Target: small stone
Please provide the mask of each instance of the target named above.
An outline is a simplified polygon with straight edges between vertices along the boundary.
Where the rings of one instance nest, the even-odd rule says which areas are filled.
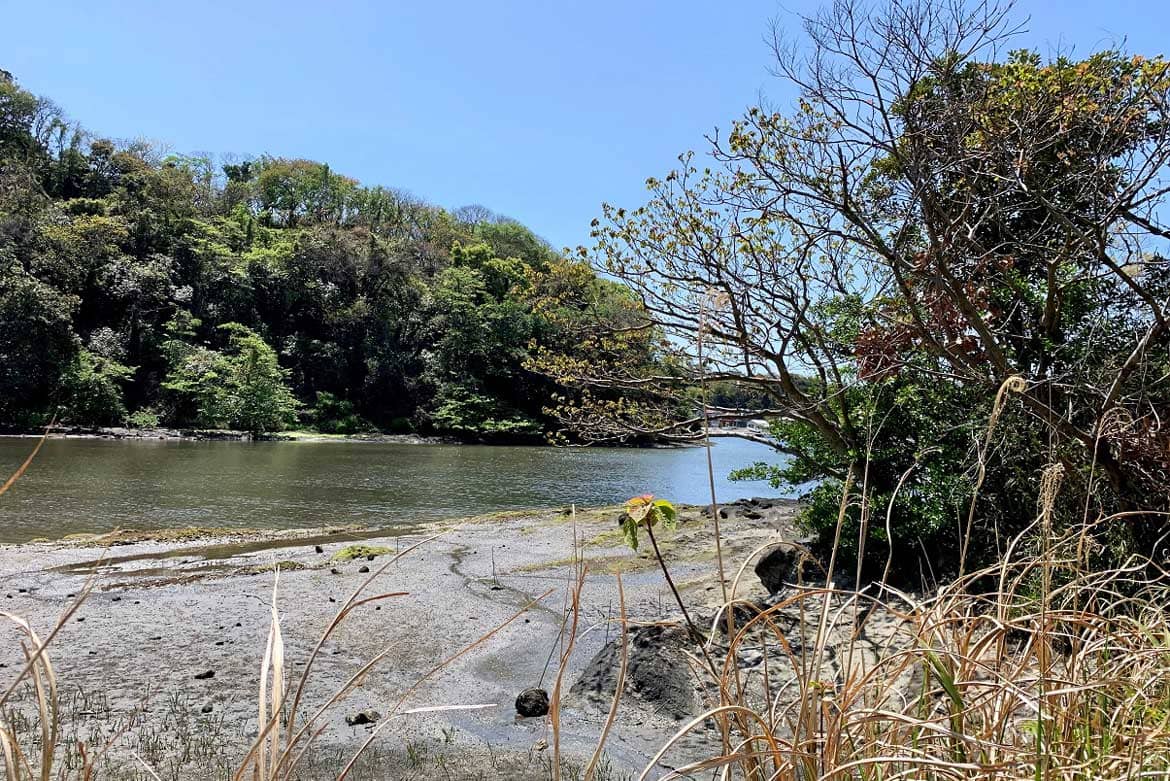
[[[370,554],[366,557],[368,561],[374,561],[376,557],[374,554]]]
[[[365,565],[364,565],[359,568],[358,572],[361,573],[369,573],[370,571],[369,567]]]
[[[324,548],[320,545],[316,545],[315,548],[315,552],[319,554],[325,553],[324,552]]]
[[[85,618],[83,617],[79,617],[78,619],[77,617],[77,622],[84,622]]]
[[[334,575],[338,575],[342,573],[336,568],[331,568],[330,572]]]
[[[212,703],[205,703],[201,709],[201,713],[208,714],[212,712],[214,708]]]
[[[515,701],[516,712],[523,717],[537,717],[547,715],[549,708],[549,695],[544,689],[534,687],[522,691]]]
[[[347,725],[351,726],[368,725],[372,724],[380,719],[380,712],[371,709],[358,712],[345,718]]]
[[[121,601],[122,597],[116,595],[112,597],[111,596],[111,601],[116,602]]]
[[[222,646],[224,645],[224,641],[220,640],[221,641],[216,641],[215,644],[217,646]]]
[[[242,627],[242,623],[240,622],[236,622],[235,627]]]
[[[752,668],[758,666],[763,662],[764,656],[762,652],[757,650],[745,650],[738,659],[738,666],[742,669]]]
[[[328,597],[328,602],[335,603],[336,601],[337,600],[333,597],[332,596]]]
[[[208,670],[203,672],[195,674],[193,679],[200,680],[207,680],[213,678],[216,674],[214,670]]]
[[[382,609],[380,605],[376,606],[375,605],[375,610],[379,611]]]
[[[489,590],[492,591],[499,591],[504,590],[504,586],[496,584],[498,585],[492,585]]]

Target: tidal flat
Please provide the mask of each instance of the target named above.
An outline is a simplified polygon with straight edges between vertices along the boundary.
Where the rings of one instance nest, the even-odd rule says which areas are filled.
[[[324,717],[302,777],[329,779],[376,729],[378,735],[350,778],[548,778],[553,750],[549,718],[518,718],[513,701],[527,687],[555,688],[576,558],[586,566],[573,649],[561,675],[560,746],[567,778],[581,770],[597,743],[615,687],[606,669],[621,634],[616,573],[621,572],[632,643],[647,647],[678,623],[678,608],[648,545],[636,553],[625,546],[618,527],[619,507],[508,512],[383,529],[348,527],[290,532],[184,529],[82,536],[62,541],[0,546],[0,610],[25,617],[44,636],[73,602],[83,600],[49,647],[62,697],[60,745],[68,753],[80,741],[105,752],[102,778],[151,778],[146,766],[165,779],[229,779],[257,735],[257,694],[274,597],[286,649],[288,686],[294,689],[319,638],[351,595],[397,594],[356,607],[322,646],[307,677],[302,710],[314,713],[373,657],[386,653]],[[673,732],[701,709],[702,692],[690,688],[686,654],[632,655],[631,672],[605,752],[605,778],[636,776]],[[663,554],[691,612],[710,622],[722,598],[715,559],[713,524],[703,507],[682,507],[677,532],[660,531]],[[793,501],[773,499],[743,501],[723,508],[723,551],[729,583],[751,552],[768,543],[795,540]],[[663,769],[719,750],[717,734],[699,729],[663,761]],[[24,661],[16,633],[0,631],[0,684],[14,677]],[[736,596],[763,599],[768,593],[749,567],[739,576]],[[33,699],[27,691],[11,708],[33,730]],[[377,715],[371,724],[353,724],[358,713]],[[449,705],[469,710],[406,711]]]

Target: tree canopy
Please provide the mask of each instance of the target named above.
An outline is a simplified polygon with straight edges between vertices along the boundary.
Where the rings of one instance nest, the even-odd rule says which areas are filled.
[[[142,142],[115,142],[87,133],[54,104],[0,78],[0,424],[29,428],[56,418],[74,424],[228,427],[262,432],[300,426],[347,433],[373,428],[502,441],[544,438],[555,421],[544,411],[551,394],[563,390],[553,379],[526,366],[533,351],[581,349],[573,324],[600,301],[611,307],[637,307],[576,260],[567,259],[524,226],[479,206],[447,211],[397,189],[367,187],[319,162],[266,155],[247,159],[168,154]]]
[[[929,567],[958,568],[994,558],[1035,520],[1039,476],[1056,468],[1064,478],[1060,495],[1070,523],[1096,525],[1094,556],[1150,547],[1165,533],[1170,459],[1169,268],[1163,219],[1170,148],[1170,69],[1164,60],[1106,51],[1081,59],[1019,51],[1003,56],[1015,30],[1007,7],[994,3],[894,2],[877,6],[841,0],[805,21],[803,39],[774,36],[775,69],[801,92],[791,111],[758,105],[712,141],[707,160],[684,154],[679,168],[649,183],[650,201],[634,210],[608,206],[595,226],[596,245],[580,254],[636,292],[645,326],[665,333],[679,372],[653,377],[616,363],[568,366],[561,379],[585,387],[654,389],[657,410],[690,397],[702,379],[741,386],[754,405],[725,413],[770,418],[778,446],[793,457],[783,467],[758,466],[744,472],[809,491],[804,521],[825,538],[833,538],[842,489],[850,485],[845,538],[881,562],[898,552]],[[664,418],[604,402],[583,407],[579,399],[562,405],[562,421],[612,438],[661,429]],[[620,332],[598,321],[595,339],[619,338]]]

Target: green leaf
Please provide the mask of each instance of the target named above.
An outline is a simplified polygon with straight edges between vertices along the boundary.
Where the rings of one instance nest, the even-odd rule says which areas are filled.
[[[632,550],[637,551],[638,547],[638,521],[627,515],[622,524],[623,537],[626,543]]]
[[[678,516],[676,508],[670,502],[666,500],[659,499],[654,501],[653,505],[656,511],[662,518],[667,529],[672,530],[677,529],[677,518]]]

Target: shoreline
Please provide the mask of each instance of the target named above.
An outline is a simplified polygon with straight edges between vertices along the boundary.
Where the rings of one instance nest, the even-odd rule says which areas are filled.
[[[119,427],[55,426],[47,431],[43,429],[0,428],[0,438],[38,439],[45,435],[49,439],[84,439],[190,441],[238,441],[243,442],[264,441],[287,442],[362,442],[396,444],[465,444],[460,440],[441,437],[427,437],[415,434],[397,434],[377,432],[341,435],[306,431],[269,432],[256,435],[249,432],[223,429],[166,428],[138,429]]]
[[[626,549],[616,522],[621,508],[601,507],[570,514],[562,508],[498,513],[385,529],[341,528],[276,532],[205,530],[205,534],[127,533],[125,537],[0,545],[0,595],[5,609],[46,631],[93,577],[94,588],[48,650],[62,685],[84,697],[102,696],[106,719],[86,716],[66,725],[64,734],[108,734],[128,720],[135,725],[109,754],[111,762],[133,766],[131,755],[120,749],[214,728],[219,737],[205,754],[189,755],[177,778],[218,778],[246,749],[255,728],[255,690],[270,619],[274,569],[280,568],[277,596],[291,673],[297,676],[315,640],[353,590],[402,550],[423,543],[380,575],[371,592],[402,591],[406,596],[363,607],[347,618],[316,660],[307,696],[317,705],[369,659],[390,648],[386,661],[326,717],[321,751],[349,752],[370,734],[344,720],[369,708],[384,713],[441,658],[453,660],[414,694],[408,706],[487,706],[478,710],[416,714],[390,724],[371,762],[430,778],[417,759],[467,766],[468,779],[487,769],[489,777],[541,780],[547,770],[548,719],[516,717],[512,703],[519,692],[542,681],[551,691],[551,672],[543,668],[559,636],[575,542],[588,567],[577,648],[565,669],[561,737],[568,761],[584,761],[591,754],[609,705],[598,663],[617,635],[616,571],[622,573],[628,617],[642,626],[676,620],[672,597],[650,553]],[[637,773],[693,710],[695,694],[661,693],[652,687],[626,694],[606,751],[615,773]],[[680,527],[659,540],[674,576],[692,609],[706,614],[720,598],[711,542],[712,527],[699,506],[680,507]],[[733,521],[724,526],[724,556],[737,565],[764,542],[794,541],[795,501],[768,499],[720,505]],[[6,638],[0,642],[0,683],[20,664],[20,648]],[[686,680],[686,661],[654,660],[658,679]],[[736,593],[753,599],[767,594],[749,570]],[[712,736],[702,731],[679,751],[695,756],[709,749]],[[159,720],[181,722],[186,730],[162,729]],[[146,715],[131,719],[152,691]],[[182,755],[185,747],[173,745],[163,754]]]
[[[69,440],[105,439],[110,440],[186,442],[221,441],[257,442],[354,443],[428,445],[457,445],[499,447],[519,446],[526,447],[558,447],[542,440],[493,441],[461,439],[447,436],[426,436],[413,433],[364,432],[352,434],[330,434],[305,430],[293,430],[255,434],[244,431],[224,429],[168,428],[135,429],[126,427],[55,426],[48,430],[0,426],[0,439],[37,439],[41,438]],[[611,449],[685,449],[705,446],[701,438],[694,441],[675,441],[644,444],[591,444],[587,447]],[[767,440],[714,429],[710,435],[712,440],[735,438],[770,446]]]

